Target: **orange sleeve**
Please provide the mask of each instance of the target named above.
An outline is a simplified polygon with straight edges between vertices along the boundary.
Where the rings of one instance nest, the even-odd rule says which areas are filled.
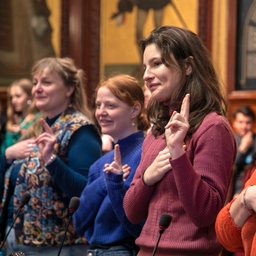
[[[219,213],[216,220],[215,227],[217,237],[222,245],[228,250],[232,252],[244,252],[241,236],[241,229],[235,225],[235,224],[230,214],[229,210],[231,205],[234,201],[235,199],[222,208],[222,209]]]

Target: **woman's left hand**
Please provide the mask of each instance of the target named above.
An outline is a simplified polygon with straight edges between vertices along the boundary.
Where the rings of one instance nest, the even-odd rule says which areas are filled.
[[[175,159],[181,156],[185,152],[184,147],[184,140],[186,135],[189,128],[189,124],[188,122],[189,116],[189,112],[190,96],[188,93],[184,98],[182,104],[180,114],[176,111],[174,111],[168,123],[165,127],[165,135],[168,149],[169,149],[171,156],[172,159]]]
[[[43,133],[37,137],[36,142],[38,145],[40,151],[45,162],[47,162],[50,158],[53,153],[54,145],[56,142],[56,138],[52,130],[43,118],[41,118],[41,122],[44,130],[44,133]]]

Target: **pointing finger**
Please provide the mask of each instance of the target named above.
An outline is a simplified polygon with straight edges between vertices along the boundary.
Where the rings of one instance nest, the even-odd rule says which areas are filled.
[[[118,144],[116,144],[114,150],[114,160],[120,167],[122,165],[121,158],[120,148]]]
[[[186,94],[186,96],[184,98],[182,102],[180,114],[184,117],[187,122],[189,118],[190,104],[190,94]]]
[[[40,120],[44,129],[45,132],[51,134],[53,134],[53,132],[51,128],[50,127],[42,117]]]

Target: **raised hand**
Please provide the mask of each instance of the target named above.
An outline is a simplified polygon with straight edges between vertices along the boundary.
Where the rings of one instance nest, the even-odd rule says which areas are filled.
[[[55,142],[56,144],[56,138],[52,130],[43,118],[40,119],[40,120],[44,129],[44,133],[43,133],[37,137],[36,142],[38,144],[39,150],[40,151],[45,162],[47,162],[50,158],[53,153],[54,147]]]
[[[122,166],[122,163],[120,149],[118,144],[116,144],[114,148],[114,161],[110,164],[105,164],[104,169],[103,171],[107,173],[123,174],[123,179],[125,180],[128,176],[130,172],[130,166],[129,166],[126,164]]]
[[[185,152],[184,145],[184,140],[186,135],[189,128],[189,122],[188,124],[190,106],[189,108],[190,100],[190,96],[188,93],[184,98],[182,104],[180,114],[176,111],[174,111],[168,123],[165,127],[165,134],[167,146],[170,152],[172,159],[175,159],[181,156]]]
[[[246,153],[248,149],[252,146],[254,141],[253,137],[253,133],[252,131],[248,131],[241,139],[241,140],[238,150],[242,153]]]

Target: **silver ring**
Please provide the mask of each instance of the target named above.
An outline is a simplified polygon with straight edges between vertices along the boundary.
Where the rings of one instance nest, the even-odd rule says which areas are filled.
[[[28,145],[29,149],[31,147],[33,147],[33,145],[34,144],[30,143]]]

